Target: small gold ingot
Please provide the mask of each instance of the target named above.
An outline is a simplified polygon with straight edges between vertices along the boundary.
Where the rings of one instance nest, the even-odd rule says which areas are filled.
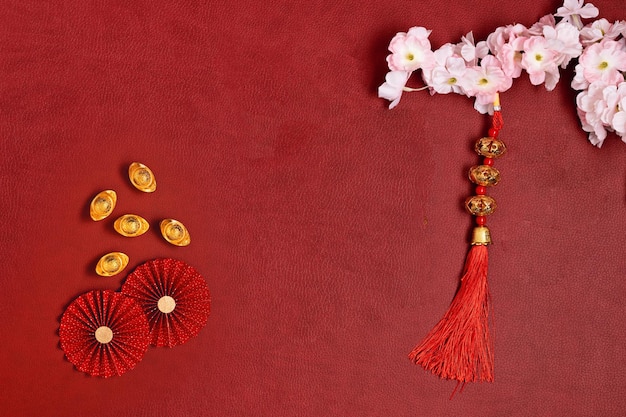
[[[90,207],[90,217],[95,221],[103,220],[111,214],[115,207],[117,200],[117,196],[115,191],[111,190],[104,190],[96,195],[91,202]]]
[[[184,225],[180,222],[176,220],[172,219],[165,219],[160,222],[160,227],[161,233],[165,240],[174,245],[179,246],[185,246],[189,245],[191,240],[190,235],[188,231]]]
[[[485,137],[478,139],[475,145],[475,150],[479,155],[490,158],[498,158],[506,153],[506,148],[505,144],[501,140],[490,137]]]
[[[492,197],[484,195],[477,195],[468,198],[465,202],[465,206],[467,211],[471,214],[475,216],[484,216],[492,214],[496,208],[496,202]]]
[[[94,335],[97,341],[102,344],[106,344],[112,341],[113,337],[113,333],[112,329],[106,326],[101,326],[96,330]]]
[[[125,254],[121,252],[111,252],[101,257],[97,264],[95,268],[97,274],[101,276],[113,276],[117,274],[123,270],[127,266],[129,261],[129,257]]]
[[[141,163],[137,162],[133,162],[129,167],[128,174],[129,172],[129,178],[133,186],[139,190],[148,193],[154,192],[156,189],[156,181],[153,173],[148,167]]]
[[[471,245],[489,245],[492,243],[489,229],[484,226],[478,226],[473,229],[472,236]]]
[[[128,214],[120,217],[114,222],[114,229],[120,234],[127,237],[134,237],[139,236],[143,234],[149,229],[149,225],[147,221],[140,216],[132,214]]]
[[[469,173],[469,179],[474,183],[478,185],[485,186],[493,186],[497,185],[500,180],[500,174],[498,170],[490,166],[486,165],[478,165],[470,168]]]

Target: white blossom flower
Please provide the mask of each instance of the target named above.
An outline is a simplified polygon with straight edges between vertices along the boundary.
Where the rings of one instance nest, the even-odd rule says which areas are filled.
[[[572,23],[575,26],[580,29],[582,28],[582,24],[579,18],[590,18],[598,16],[599,11],[592,3],[584,4],[584,0],[565,0],[563,6],[558,8],[554,16],[562,17],[564,21]]]
[[[524,52],[521,63],[523,67],[529,75],[530,80],[533,85],[538,85],[545,82],[548,90],[552,90],[558,80],[558,67],[556,59],[556,53],[548,47],[548,42],[545,37],[537,36],[532,36],[524,42]]]
[[[393,109],[399,102],[411,72],[403,71],[389,71],[385,78],[386,82],[379,86],[378,91],[378,97],[391,101],[389,108]]]
[[[591,83],[598,80],[602,80],[611,84],[617,84],[625,80],[622,72],[626,71],[626,51],[621,43],[613,40],[604,40],[599,43],[596,43],[586,48],[579,60],[582,67],[584,76],[587,81]]]
[[[626,21],[617,21],[611,24],[607,19],[601,18],[585,26],[580,32],[580,37],[582,44],[586,46],[600,41],[604,39],[616,40],[620,36],[626,31]]]
[[[407,33],[401,32],[397,33],[390,42],[389,49],[392,53],[387,58],[389,69],[393,71],[414,71],[420,68],[431,66],[434,60],[434,57],[428,37],[431,31],[421,27],[412,27]]]

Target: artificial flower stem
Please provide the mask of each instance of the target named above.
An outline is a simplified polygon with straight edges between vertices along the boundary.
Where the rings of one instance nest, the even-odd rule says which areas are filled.
[[[583,29],[584,26],[581,19],[581,16],[577,14],[573,14],[572,16],[571,14],[571,19],[572,23],[579,31]]]
[[[427,89],[431,87],[427,86],[425,86],[420,88],[416,88],[406,87],[407,86],[403,87],[403,91],[407,92],[411,92],[422,91]]]

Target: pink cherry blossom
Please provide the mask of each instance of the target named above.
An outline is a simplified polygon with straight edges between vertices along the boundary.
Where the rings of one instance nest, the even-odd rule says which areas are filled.
[[[626,21],[617,21],[611,24],[607,19],[602,18],[597,20],[586,26],[580,31],[580,37],[583,45],[589,45],[595,43],[604,39],[615,40],[626,31]]]
[[[555,27],[547,26],[543,27],[543,34],[547,41],[547,46],[556,53],[556,64],[564,68],[568,65],[571,59],[578,57],[582,52],[582,45],[579,39],[579,30],[568,22],[560,21]]]
[[[565,0],[563,6],[558,8],[554,16],[562,17],[564,21],[569,22],[576,26],[578,29],[582,28],[582,24],[579,18],[590,18],[598,16],[599,10],[591,3],[584,5],[584,0]]]
[[[486,41],[489,51],[495,56],[497,56],[503,45],[519,37],[525,37],[529,36],[528,29],[524,26],[520,24],[514,24],[496,28],[496,30],[488,36]]]
[[[556,84],[559,72],[556,60],[556,53],[548,47],[547,41],[544,37],[538,36],[532,36],[524,42],[524,54],[521,62],[522,66],[529,75],[530,80],[533,85],[538,85],[545,82],[547,90],[552,90]]]
[[[622,141],[626,142],[626,110],[621,110],[615,115],[614,120],[614,129],[617,134],[622,138]],[[626,107],[626,97],[620,102],[621,107]]]
[[[613,87],[609,90],[605,89],[604,94],[607,101],[607,106],[610,109],[604,115],[611,127],[618,135],[622,137],[622,140],[626,141],[626,82],[622,82],[617,86]]]
[[[507,77],[516,78],[520,76],[522,71],[521,61],[523,48],[523,45],[528,36],[528,32],[527,28],[520,24],[497,28],[496,31],[489,35],[487,39],[487,44],[490,51],[501,63],[503,71]]]
[[[434,58],[430,42],[428,39],[431,31],[421,27],[412,27],[407,33],[401,32],[397,33],[390,42],[389,49],[392,53],[387,58],[389,69],[393,71],[414,71],[420,68],[428,67],[432,65]]]
[[[433,88],[434,92],[441,94],[446,94],[452,92],[462,94],[464,90],[462,85],[462,81],[465,75],[466,69],[466,64],[463,58],[451,56],[446,59],[445,65],[435,67],[431,73],[429,85]]]
[[[586,80],[584,76],[584,70],[582,64],[577,64],[575,67],[575,75],[571,83],[572,88],[579,91],[587,89],[589,85],[589,81]]]
[[[422,77],[426,85],[432,85],[433,82],[432,77],[433,72],[436,70],[446,66],[447,59],[454,56],[456,57],[460,57],[457,53],[458,48],[454,45],[447,43],[440,47],[440,48],[433,52],[434,59],[432,65],[426,68],[422,68]],[[435,92],[431,90],[431,95]]]
[[[503,71],[508,77],[517,78],[521,75],[522,70],[523,44],[529,38],[523,37],[519,37],[511,40],[502,46],[496,58],[501,62]]]
[[[621,42],[610,40],[605,40],[587,47],[579,59],[579,61],[582,66],[584,78],[591,83],[601,80],[611,84],[618,84],[624,80],[624,76],[620,72],[626,71],[626,53]]]
[[[626,142],[626,83],[622,83],[618,88],[618,94],[619,100],[617,104],[617,110],[612,120],[612,126],[616,133],[621,137],[624,142]]]
[[[619,104],[622,99],[626,94],[626,83],[622,82],[619,86],[615,85],[609,85],[603,89],[603,100],[606,104],[606,108],[600,113],[600,118],[605,125],[609,126],[613,126],[614,117],[619,110]]]
[[[378,97],[391,101],[389,109],[393,108],[399,103],[407,82],[411,72],[403,71],[391,71],[386,74],[385,81],[378,89]]]
[[[550,15],[546,15],[539,19],[539,21],[532,25],[528,30],[529,35],[540,36],[544,35],[544,29],[547,27],[556,28],[556,21],[554,15]]]
[[[512,84],[512,78],[506,76],[502,70],[500,62],[493,55],[489,55],[482,59],[480,65],[468,68],[465,73],[461,83],[467,95],[476,97],[475,108],[479,111],[483,113],[487,111],[489,105],[493,102],[496,93],[504,92],[510,88]]]
[[[596,146],[601,147],[607,135],[606,127],[601,119],[602,113],[606,111],[607,105],[605,101],[604,90],[609,85],[601,80],[589,84],[589,88],[578,95],[576,99],[577,105],[577,110],[582,126],[583,130],[589,133],[589,141]]]
[[[475,65],[478,60],[484,58],[489,52],[489,50],[486,41],[480,41],[476,45],[474,39],[473,34],[474,33],[470,32],[461,38],[460,49],[460,54],[466,62]]]

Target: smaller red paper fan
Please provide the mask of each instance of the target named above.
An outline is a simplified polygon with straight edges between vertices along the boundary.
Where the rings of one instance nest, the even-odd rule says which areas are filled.
[[[141,307],[134,299],[110,290],[100,291],[95,290],[81,295],[68,306],[61,319],[59,331],[60,345],[69,361],[75,365],[77,369],[93,376],[108,377],[122,374],[131,369],[142,359],[149,345],[149,326],[145,315]]]
[[[173,347],[184,343],[192,337],[196,336],[207,323],[210,312],[210,291],[204,278],[191,266],[181,261],[168,258],[160,258],[145,263],[137,267],[127,278],[121,289],[122,293],[137,300],[142,307],[148,319],[150,327],[150,337],[152,345]]]

